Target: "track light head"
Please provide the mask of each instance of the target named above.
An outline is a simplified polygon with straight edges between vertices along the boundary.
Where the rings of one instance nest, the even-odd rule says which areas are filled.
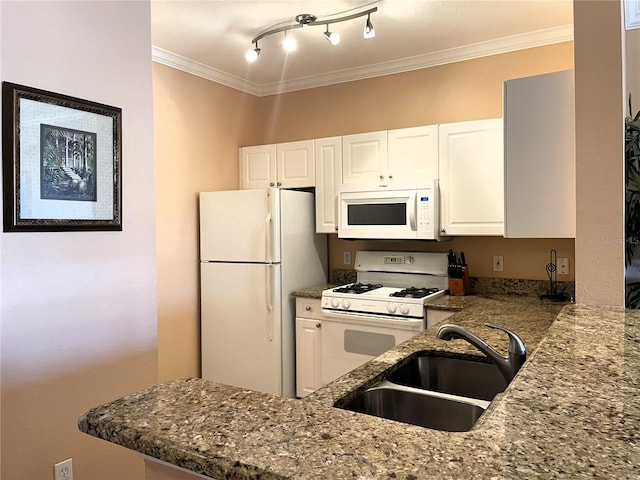
[[[339,33],[335,32],[330,32],[328,28],[329,28],[327,23],[326,28],[326,32],[325,30],[324,35],[331,44],[335,46],[339,44],[341,39]]]
[[[248,63],[253,63],[257,60],[259,55],[260,55],[261,50],[262,49],[258,48],[257,41],[255,44],[255,48],[247,51],[245,55],[245,58]]]
[[[287,36],[287,32],[285,30],[284,34],[283,47],[284,48],[286,52],[293,52],[298,49],[297,48],[297,42],[294,36]]]
[[[374,38],[376,36],[374,27],[373,26],[370,19],[370,13],[367,17],[367,20],[364,28],[363,37],[366,39]]]

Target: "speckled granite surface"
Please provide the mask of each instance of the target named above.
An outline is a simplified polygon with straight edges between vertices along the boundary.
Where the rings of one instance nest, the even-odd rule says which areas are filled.
[[[441,432],[332,408],[333,403],[379,378],[393,365],[420,351],[439,349],[477,355],[477,351],[460,340],[445,342],[435,339],[432,328],[301,400],[287,399],[195,379],[186,379],[163,384],[92,409],[79,419],[80,431],[217,479],[329,478],[334,479],[553,479],[599,478],[611,480],[640,478],[640,312],[538,301],[530,297],[474,296],[450,298],[450,306],[463,308],[446,322],[464,325],[504,352],[507,338],[481,325],[487,320],[513,329],[521,335],[530,350],[539,346],[504,393],[498,396],[471,431],[462,433]]]

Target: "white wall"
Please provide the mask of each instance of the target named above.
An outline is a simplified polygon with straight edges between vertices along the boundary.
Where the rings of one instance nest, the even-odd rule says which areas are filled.
[[[123,108],[123,232],[1,233],[0,238],[0,280],[2,423],[2,469],[0,476],[3,480],[51,480],[53,464],[73,456],[75,479],[143,478],[143,462],[132,452],[78,432],[76,419],[90,407],[157,383],[157,321],[153,134],[151,68],[150,11],[149,1],[104,2],[96,1],[15,2],[3,0],[0,4],[0,70],[3,80]]]

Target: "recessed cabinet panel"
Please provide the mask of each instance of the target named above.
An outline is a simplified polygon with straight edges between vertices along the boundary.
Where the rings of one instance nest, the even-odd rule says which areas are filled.
[[[504,226],[503,141],[503,119],[491,119],[440,125],[439,136],[440,157],[439,162],[441,202],[441,227],[447,235],[502,235]]]
[[[316,190],[316,233],[335,233],[337,229],[337,197],[338,187],[341,183],[342,155],[342,142],[341,137],[322,138],[315,140]]]
[[[259,188],[267,188],[271,186],[275,186],[276,170],[276,145],[261,145],[257,146],[244,147],[240,149],[240,184],[242,189]]]
[[[506,81],[504,87],[505,143],[505,237],[516,238],[574,238],[576,202],[575,195],[575,108],[574,75],[571,70]]]
[[[280,144],[276,145],[278,161],[277,169],[279,186],[283,188],[300,188],[314,186],[315,182],[315,166],[313,160],[314,156],[313,143],[313,139],[308,141],[292,142]]]
[[[368,184],[377,183],[387,180],[387,132],[384,131],[350,135],[342,137],[343,155],[343,166],[342,183],[355,183]]]
[[[395,182],[418,182],[422,180],[439,178],[438,167],[438,125],[432,125],[392,130],[388,131],[388,175]]]

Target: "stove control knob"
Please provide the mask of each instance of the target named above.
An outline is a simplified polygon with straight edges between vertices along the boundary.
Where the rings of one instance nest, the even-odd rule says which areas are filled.
[[[335,298],[332,298],[331,301],[331,305],[334,309],[335,308],[339,307],[340,301],[339,303],[339,299]]]
[[[350,308],[351,304],[350,300],[346,299],[344,299],[342,303],[343,307],[343,308],[348,309]]]
[[[400,307],[400,312],[405,315],[409,313],[410,309],[408,305],[404,304],[403,303]]]
[[[390,313],[395,313],[397,308],[397,305],[393,303],[388,303],[387,306],[387,311]]]

